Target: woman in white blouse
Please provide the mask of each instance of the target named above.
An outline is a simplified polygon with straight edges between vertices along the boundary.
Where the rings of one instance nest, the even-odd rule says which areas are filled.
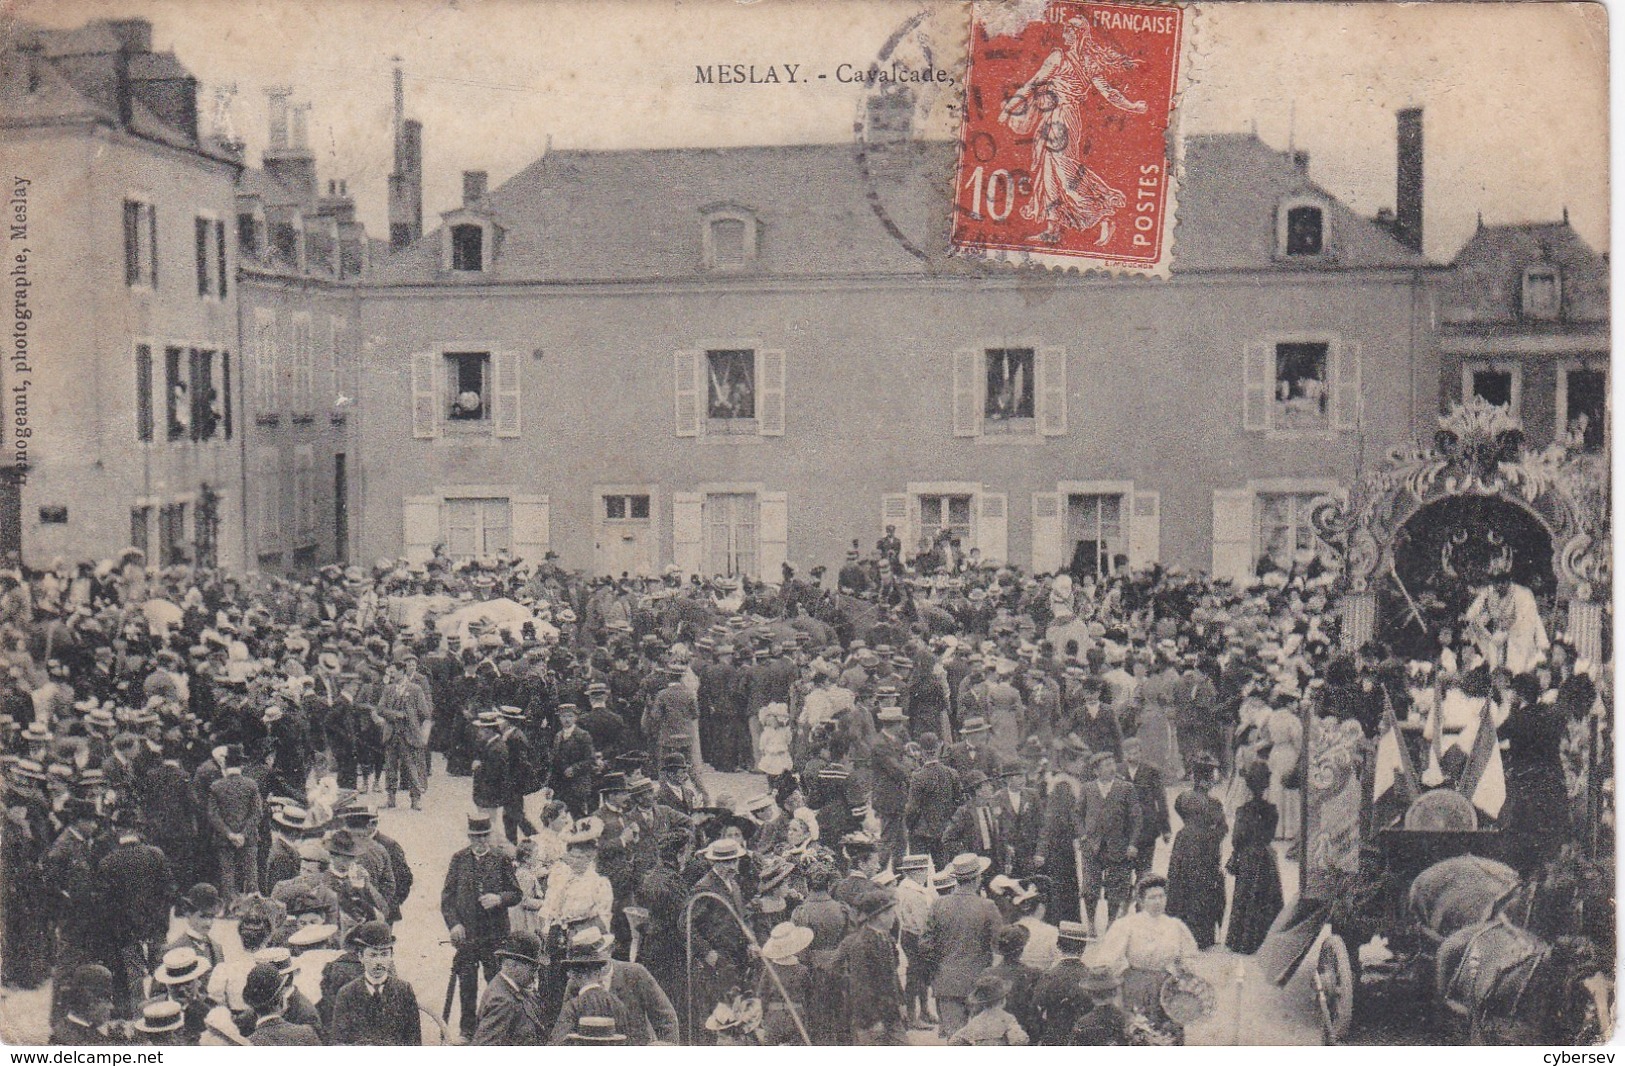
[[[1163,987],[1169,976],[1183,969],[1184,961],[1199,954],[1199,948],[1192,933],[1182,920],[1166,915],[1167,883],[1165,878],[1154,875],[1142,879],[1138,887],[1139,909],[1120,918],[1111,925],[1094,950],[1092,964],[1108,966],[1122,973],[1124,1008],[1160,1025],[1169,1024],[1162,1010],[1160,999]]]

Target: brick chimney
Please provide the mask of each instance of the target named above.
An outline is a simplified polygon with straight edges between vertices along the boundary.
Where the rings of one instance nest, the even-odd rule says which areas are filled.
[[[422,233],[422,122],[405,119],[403,72],[398,59],[392,73],[393,105],[394,169],[388,178],[388,212],[390,251],[396,252],[416,241]]]
[[[465,207],[472,207],[485,197],[488,187],[488,172],[481,170],[470,170],[462,172],[463,190],[462,202]]]
[[[289,106],[290,90],[280,87],[266,89],[268,100],[269,142],[262,156],[262,166],[267,173],[299,197],[301,205],[312,208],[316,205],[319,190],[314,156],[305,142],[305,105]]]
[[[1407,108],[1397,112],[1397,153],[1396,210],[1393,231],[1397,240],[1420,255],[1423,245],[1423,196],[1424,190],[1423,113],[1421,108]]]

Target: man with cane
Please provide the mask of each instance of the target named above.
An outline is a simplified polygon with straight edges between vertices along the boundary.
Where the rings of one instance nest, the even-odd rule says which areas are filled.
[[[522,895],[510,859],[490,847],[491,819],[485,814],[468,816],[468,846],[452,856],[442,891],[441,911],[456,950],[452,965],[452,981],[460,988],[459,1028],[465,1043],[475,1034],[481,970],[489,983],[498,973],[497,949],[509,935],[508,908],[518,905]]]

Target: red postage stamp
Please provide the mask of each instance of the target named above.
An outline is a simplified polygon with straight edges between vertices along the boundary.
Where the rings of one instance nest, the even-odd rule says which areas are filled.
[[[1012,18],[1004,5],[980,5],[972,22],[952,232],[956,253],[1059,266],[1092,266],[1165,276],[1170,258],[1175,198],[1175,156],[1169,133],[1177,92],[1186,13],[1179,5],[1050,0],[1037,19]]]

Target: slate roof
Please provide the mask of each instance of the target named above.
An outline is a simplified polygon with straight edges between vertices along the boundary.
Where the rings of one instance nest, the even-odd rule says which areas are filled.
[[[88,121],[118,126],[117,104],[112,91],[114,54],[122,47],[120,37],[103,21],[94,21],[73,29],[47,29],[23,22],[12,23],[0,55],[0,127],[54,125]],[[138,95],[132,95],[129,131],[139,137],[226,162],[239,162],[210,138],[198,139],[161,118]],[[192,78],[172,53],[134,52],[130,54],[131,83]],[[30,43],[39,46],[38,85],[35,92],[28,92],[24,66],[29,60],[19,48]]]
[[[489,193],[474,210],[488,214],[502,231],[491,272],[453,277],[442,271],[439,227],[388,261],[373,280],[382,284],[660,280],[703,276],[703,210],[724,203],[752,208],[761,224],[758,260],[743,273],[781,277],[918,273],[977,269],[961,259],[944,266],[956,148],[949,142],[920,142],[860,152],[856,144],[601,151],[552,151]],[[1322,270],[1426,267],[1429,262],[1313,185],[1288,157],[1247,133],[1188,137],[1174,247],[1175,273],[1224,270]],[[1284,196],[1312,194],[1327,207],[1328,253],[1312,263],[1279,261],[1275,255],[1277,205]]]
[[[1452,272],[1444,282],[1440,297],[1441,314],[1448,323],[1504,323],[1520,321],[1523,273],[1529,267],[1546,261],[1560,268],[1563,311],[1559,322],[1605,323],[1609,317],[1609,284],[1607,259],[1593,250],[1565,220],[1561,222],[1482,226],[1455,256]]]

